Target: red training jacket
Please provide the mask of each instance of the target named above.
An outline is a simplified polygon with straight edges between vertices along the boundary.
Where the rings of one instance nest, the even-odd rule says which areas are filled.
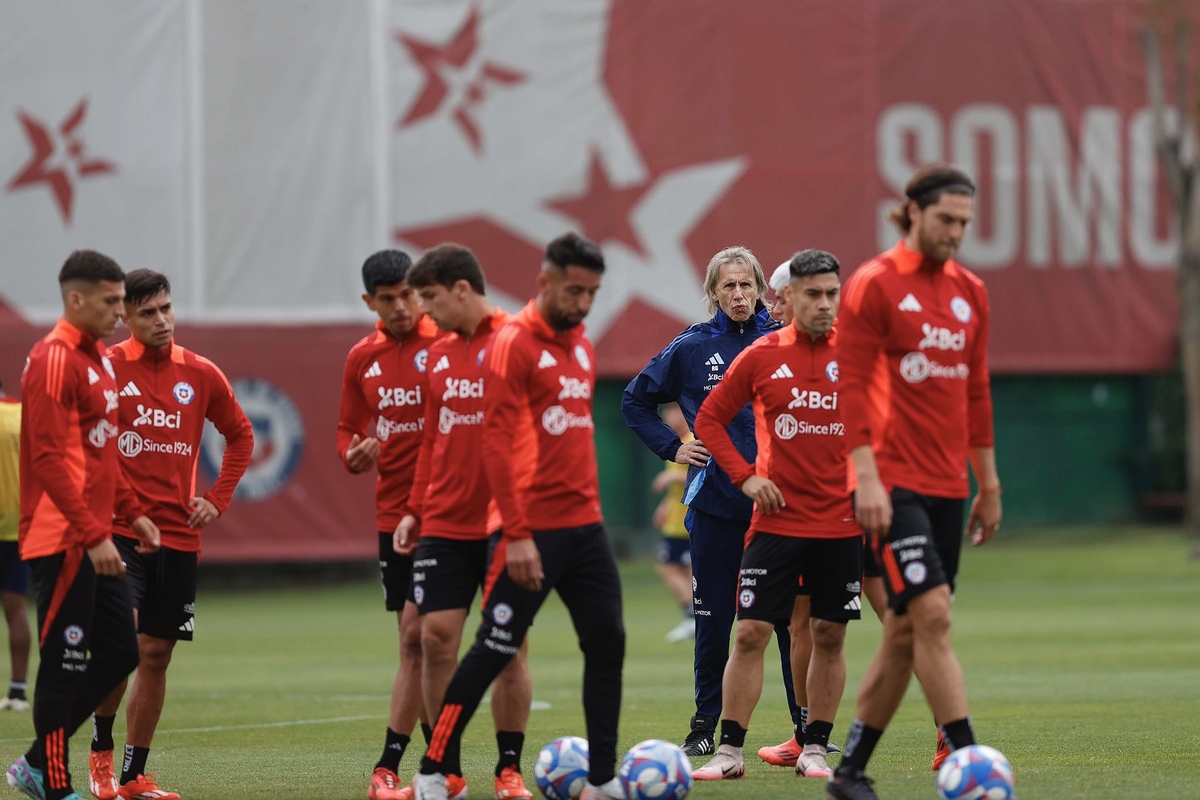
[[[196,496],[196,473],[205,419],[211,420],[226,442],[221,467],[213,487],[203,494],[223,515],[231,504],[236,486],[250,463],[253,451],[253,430],[224,374],[214,363],[172,342],[167,349],[150,348],[131,338],[109,349],[119,389],[119,450],[121,468],[147,514],[160,529],[163,545],[180,551],[200,552],[200,531],[187,526],[190,500]],[[115,521],[116,533],[131,537],[135,536],[124,519]]]
[[[422,386],[429,346],[442,335],[435,323],[424,314],[402,341],[391,335],[380,320],[375,331],[361,340],[349,350],[344,371],[336,439],[337,452],[343,464],[353,435],[377,438],[381,445],[375,495],[378,532],[393,532],[405,514],[424,424],[425,391]]]
[[[72,550],[91,548],[111,536],[115,506],[122,516],[132,520],[143,513],[118,469],[116,448],[118,395],[112,366],[102,344],[64,319],[59,319],[54,329],[31,349],[22,378],[22,407],[20,457],[21,508],[19,526],[19,550],[24,560]]]
[[[814,341],[791,325],[762,337],[737,356],[700,409],[695,421],[695,433],[738,488],[753,474],[773,480],[783,494],[786,505],[773,515],[763,515],[756,505],[747,534],[747,542],[755,530],[786,536],[813,538],[850,538],[862,535],[855,519],[850,490],[848,453],[839,403],[839,370],[835,352],[836,330]],[[757,452],[755,466],[741,456],[725,428],[748,402],[753,406]]]
[[[592,412],[592,396],[596,375],[593,349],[581,326],[561,334],[552,329],[531,301],[496,334],[486,360],[486,384],[483,457],[489,486],[502,514],[504,539],[531,538],[532,531],[578,527],[601,522]],[[516,452],[523,435],[526,443]]]
[[[491,499],[482,461],[484,408],[484,358],[497,330],[510,319],[509,313],[497,307],[493,314],[482,319],[471,337],[451,332],[430,346],[427,361],[425,419],[424,432],[409,501],[410,511],[421,520],[420,535],[469,540],[484,539],[501,524],[498,509]]]
[[[929,262],[902,242],[859,268],[846,283],[839,315],[842,407],[849,449],[872,444],[883,483],[889,488],[899,486],[924,494],[943,497],[965,497],[968,493],[968,448],[993,446],[993,422],[987,354],[989,305],[985,286],[980,279],[953,260],[940,264]]]

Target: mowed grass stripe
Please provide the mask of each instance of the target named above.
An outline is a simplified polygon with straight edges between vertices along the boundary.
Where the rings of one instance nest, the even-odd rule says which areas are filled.
[[[1200,798],[1200,564],[1187,558],[1188,544],[1172,531],[1152,530],[1077,530],[1005,532],[1002,541],[965,553],[956,610],[955,643],[965,669],[978,734],[1011,757],[1023,800]],[[275,797],[361,800],[380,750],[397,650],[394,616],[383,611],[377,584],[362,582],[343,586],[231,592],[200,589],[196,642],[179,644],[170,673],[168,699],[149,766],[163,785],[190,800]],[[694,708],[690,645],[662,641],[679,614],[647,561],[622,563],[628,640],[620,745],[623,750],[646,738],[681,739]],[[535,699],[544,706],[531,713],[524,763],[529,779],[539,745],[561,734],[585,735],[580,697],[582,663],[566,611],[552,597],[531,632]],[[767,654],[763,697],[752,721],[746,747],[746,779],[694,787],[692,798],[822,798],[824,785],[760,763],[754,751],[789,735],[775,646]],[[929,714],[915,682],[871,764],[883,800],[928,800],[935,796],[929,764],[935,736]],[[847,643],[848,683],[833,735],[840,742],[852,715],[856,688],[878,641],[879,625],[869,613],[851,626]],[[468,730],[463,755],[472,798],[489,798],[496,748],[486,702]],[[33,734],[29,714],[0,713],[0,755],[12,762]],[[75,786],[84,789],[88,724],[72,740]],[[404,757],[405,778],[417,767],[419,746]],[[116,735],[120,743],[125,721],[119,716]]]

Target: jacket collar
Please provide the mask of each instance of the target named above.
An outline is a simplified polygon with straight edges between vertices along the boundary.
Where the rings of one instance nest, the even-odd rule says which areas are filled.
[[[105,352],[105,348],[101,342],[83,331],[66,319],[60,317],[51,333],[51,337],[66,341],[70,346],[87,351],[93,351],[102,357]]]
[[[130,360],[141,360],[147,357],[151,360],[158,360],[168,356],[172,361],[183,362],[183,349],[172,340],[169,347],[165,350],[150,349],[132,336],[122,344],[127,353]]]
[[[378,334],[400,344],[405,342],[414,337],[436,338],[440,335],[440,330],[432,319],[426,314],[422,314],[416,323],[404,337],[397,339],[387,328],[382,320],[376,320],[375,327]]]
[[[585,327],[582,323],[574,328],[564,332],[559,332],[555,330],[536,308],[536,300],[531,300],[515,317],[523,322],[536,337],[543,340],[556,342],[565,347],[569,347],[582,339],[585,332]]]
[[[481,318],[476,328],[470,336],[464,336],[460,331],[454,331],[448,334],[449,337],[466,342],[477,340],[480,337],[489,335],[497,330],[513,316],[497,304],[491,313]]]
[[[827,333],[822,335],[815,340],[811,339],[807,334],[801,332],[792,324],[781,327],[778,333],[781,345],[807,344],[814,348],[830,346],[836,344],[837,330],[836,325]]]
[[[771,325],[772,321],[768,309],[760,303],[756,305],[757,311],[744,323],[737,323],[728,317],[723,310],[719,309],[710,321],[712,325],[722,331],[750,329],[751,330],[767,330]]]
[[[889,254],[896,266],[898,272],[903,275],[919,272],[934,274],[945,271],[955,261],[951,259],[944,262],[937,262],[929,260],[921,253],[913,250],[908,247],[904,239],[901,239]]]
[[[491,314],[482,318],[475,332],[475,335],[492,333],[500,328],[512,316],[505,310],[497,305]]]

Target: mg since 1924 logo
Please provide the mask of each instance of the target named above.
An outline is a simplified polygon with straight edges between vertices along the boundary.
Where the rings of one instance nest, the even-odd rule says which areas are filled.
[[[304,448],[305,430],[301,415],[289,396],[271,383],[258,379],[238,379],[231,382],[236,397],[253,426],[254,446],[250,465],[238,485],[235,495],[239,500],[256,501],[266,500],[280,491],[290,480],[300,462]],[[226,442],[210,421],[206,421],[200,452],[200,465],[209,480],[214,480],[219,472]]]

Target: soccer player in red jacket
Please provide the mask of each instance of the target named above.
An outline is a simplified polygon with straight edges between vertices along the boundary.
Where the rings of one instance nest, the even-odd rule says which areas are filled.
[[[807,674],[796,674],[797,696],[808,697],[808,717],[795,767],[800,776],[828,778],[831,774],[826,762],[828,740],[845,682],[844,640],[848,621],[861,617],[862,534],[854,519],[843,425],[838,404],[839,375],[834,324],[839,302],[840,266],[835,256],[821,250],[804,250],[789,261],[790,324],[757,340],[734,360],[695,418],[695,431],[737,487],[756,502],[740,567],[735,646],[724,671],[720,744],[712,760],[692,774],[698,781],[738,778],[744,774],[742,750],[751,714],[761,694],[764,652],[776,624],[808,625],[813,645]],[[757,456],[753,466],[741,455],[725,428],[748,402],[754,410]]]
[[[175,800],[180,795],[159,788],[145,766],[166,695],[167,671],[177,641],[193,639],[200,531],[230,507],[237,484],[250,463],[253,447],[252,427],[235,398],[227,378],[215,364],[174,342],[175,316],[169,280],[158,272],[140,268],[125,276],[125,321],[131,337],[109,349],[119,389],[118,459],[125,478],[161,532],[162,548],[151,554],[136,553],[137,541],[119,518],[115,523],[114,540],[126,564],[128,585],[138,627],[139,662],[126,707],[127,738],[119,781],[114,770],[112,729],[126,686],[122,681],[95,711],[89,768],[90,791],[99,800]],[[220,471],[212,488],[201,496],[196,493],[195,478],[205,420],[212,422],[226,443]]]
[[[117,462],[118,385],[101,339],[111,334],[124,309],[124,273],[112,258],[84,249],[68,256],[58,276],[64,312],[52,331],[31,349],[23,375],[20,462],[21,509],[18,535],[21,557],[30,564],[37,609],[40,662],[35,689],[33,719],[37,739],[7,771],[8,783],[36,800],[78,799],[70,783],[68,739],[106,695],[138,665],[138,644],[124,579],[125,563],[112,539],[113,513],[130,522],[141,553],[158,549],[160,535],[121,475]]]
[[[396,535],[397,550],[404,550],[419,533],[413,573],[413,594],[420,613],[423,699],[426,709],[438,709],[457,665],[464,623],[476,592],[482,587],[485,597],[503,564],[490,560],[489,540],[499,540],[500,517],[490,493],[482,461],[485,381],[483,361],[497,331],[511,316],[488,301],[482,268],[469,248],[444,243],[423,254],[408,273],[408,284],[419,292],[425,311],[447,335],[431,345],[427,362],[425,429],[409,503],[410,514],[402,520]],[[491,704],[500,759],[495,769],[495,797],[499,800],[520,800],[533,797],[523,782],[519,764],[533,691],[523,646],[498,676]],[[457,795],[461,775],[447,774],[447,795]]]
[[[445,771],[458,765],[461,736],[488,686],[516,654],[536,613],[551,589],[555,589],[570,612],[584,657],[583,700],[590,755],[589,778],[579,800],[626,797],[614,773],[625,642],[619,573],[601,519],[591,404],[596,375],[594,350],[580,327],[599,288],[605,264],[598,246],[572,232],[550,241],[538,281],[538,295],[495,335],[485,361],[483,456],[491,494],[500,507],[504,534],[492,558],[504,566],[488,593],[476,639],[447,688],[431,742],[414,783],[417,800],[446,800]],[[528,450],[516,451],[522,436],[529,436]]]
[[[989,305],[984,283],[953,259],[973,214],[974,183],[963,171],[942,164],[919,169],[906,186],[906,199],[892,215],[904,237],[896,246],[860,267],[846,284],[839,323],[843,413],[847,440],[857,477],[856,513],[881,566],[889,599],[881,643],[860,688],[855,715],[842,758],[826,791],[834,800],[876,800],[864,768],[899,704],[915,669],[948,751],[975,743],[962,670],[951,643],[951,604],[963,538],[963,516],[970,464],[979,488],[965,525],[974,545],[984,544],[1001,525],[1000,484],[995,461],[991,396],[987,356]]]
[[[412,552],[398,553],[393,550],[393,534],[405,514],[424,426],[424,377],[429,346],[441,335],[435,323],[422,313],[418,294],[405,281],[412,260],[403,250],[383,250],[368,257],[362,267],[363,301],[379,317],[374,331],[352,347],[345,363],[336,436],[337,452],[348,472],[359,474],[377,468],[375,495],[379,560],[386,609],[396,613],[400,641],[398,669],[392,687],[388,722],[383,750],[373,772],[367,800],[403,800],[406,789],[402,788],[396,772],[422,709],[420,690],[420,631],[417,608],[411,596]]]

